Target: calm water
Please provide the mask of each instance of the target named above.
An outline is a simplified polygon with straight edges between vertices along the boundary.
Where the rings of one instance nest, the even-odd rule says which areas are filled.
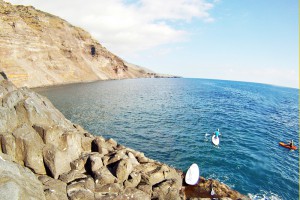
[[[191,163],[197,163],[200,168],[200,175],[206,178],[213,178],[225,183],[244,194],[248,194],[254,199],[298,199],[298,182],[299,158],[298,151],[291,151],[279,146],[278,142],[293,139],[296,145],[299,145],[298,134],[299,130],[298,103],[298,90],[267,85],[250,83],[197,79],[137,79],[133,80],[106,81],[83,84],[78,84],[45,89],[39,92],[48,97],[59,110],[69,119],[75,123],[79,124],[92,133],[102,135],[107,138],[113,138],[122,144],[143,152],[149,157],[166,163],[179,169],[186,170]],[[222,134],[219,147],[214,147],[211,142],[210,134],[219,127]]]

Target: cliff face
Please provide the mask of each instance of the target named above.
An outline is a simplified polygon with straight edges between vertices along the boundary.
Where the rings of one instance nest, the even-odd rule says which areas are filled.
[[[37,10],[33,7],[19,6],[14,6],[1,0],[0,1],[0,68],[17,87],[24,86],[33,87],[80,82],[99,80],[132,78],[145,77],[157,77],[158,75],[149,71],[146,69],[125,63],[122,59],[113,54],[107,50],[91,37],[90,34],[80,28],[73,26],[67,22],[53,15]]]

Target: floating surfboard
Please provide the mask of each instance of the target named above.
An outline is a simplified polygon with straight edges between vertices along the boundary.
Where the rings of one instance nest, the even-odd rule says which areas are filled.
[[[214,134],[212,137],[212,143],[217,146],[218,144],[219,146],[219,137],[216,138]]]
[[[194,164],[191,165],[188,170],[185,176],[185,182],[190,185],[194,185],[197,184],[197,183],[199,179],[199,169],[198,165],[194,163]]]

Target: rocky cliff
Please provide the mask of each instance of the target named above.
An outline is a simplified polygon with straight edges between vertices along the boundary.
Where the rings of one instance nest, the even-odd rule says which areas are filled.
[[[142,68],[126,63],[120,58],[110,52],[102,46],[85,31],[80,28],[73,26],[64,20],[51,14],[40,11],[30,6],[15,6],[0,0],[0,68],[17,87],[23,86],[34,87],[52,85],[100,80],[133,78],[146,77],[168,77],[168,76],[156,74],[144,68]]]
[[[196,199],[204,197],[226,199],[248,199],[245,196],[216,181],[201,178],[197,186],[188,186],[184,184],[182,172],[167,165],[148,158],[142,153],[126,147],[111,139],[106,139],[101,136],[95,136],[88,132],[78,125],[74,124],[65,118],[52,104],[48,99],[27,88],[18,88],[0,74],[0,195],[0,199],[12,200],[17,199],[92,199],[172,199]],[[214,188],[215,194],[211,195],[212,188]]]

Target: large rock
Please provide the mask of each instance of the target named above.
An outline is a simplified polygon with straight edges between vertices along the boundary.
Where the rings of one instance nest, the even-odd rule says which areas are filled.
[[[29,168],[33,170],[36,174],[46,174],[46,170],[45,169],[43,160],[42,151],[44,144],[41,138],[38,134],[33,128],[28,126],[27,124],[23,124],[22,126],[17,129],[13,132],[13,136],[15,137],[16,143],[16,160],[24,161],[24,165]]]
[[[7,200],[31,199],[41,200],[46,199],[43,190],[43,186],[41,182],[37,179],[33,172],[28,169],[17,164],[11,161],[11,159],[7,159],[8,157],[0,153],[0,199]]]
[[[180,191],[181,187],[178,188],[176,185],[176,181],[174,180],[170,180],[163,182],[159,184],[154,187],[153,192],[152,198],[164,200],[163,199],[181,200],[181,196]]]
[[[128,179],[129,174],[133,171],[133,167],[131,161],[128,159],[122,159],[117,165],[115,171],[117,179],[118,177],[119,182],[123,182]]]
[[[102,167],[102,168],[94,172],[94,177],[96,185],[96,186],[100,186],[111,183],[115,183],[117,182],[117,178],[105,167]]]
[[[46,199],[49,200],[67,200],[68,198],[66,192],[66,190],[67,184],[59,180],[57,180],[45,175],[42,175],[37,178],[42,182]]]

